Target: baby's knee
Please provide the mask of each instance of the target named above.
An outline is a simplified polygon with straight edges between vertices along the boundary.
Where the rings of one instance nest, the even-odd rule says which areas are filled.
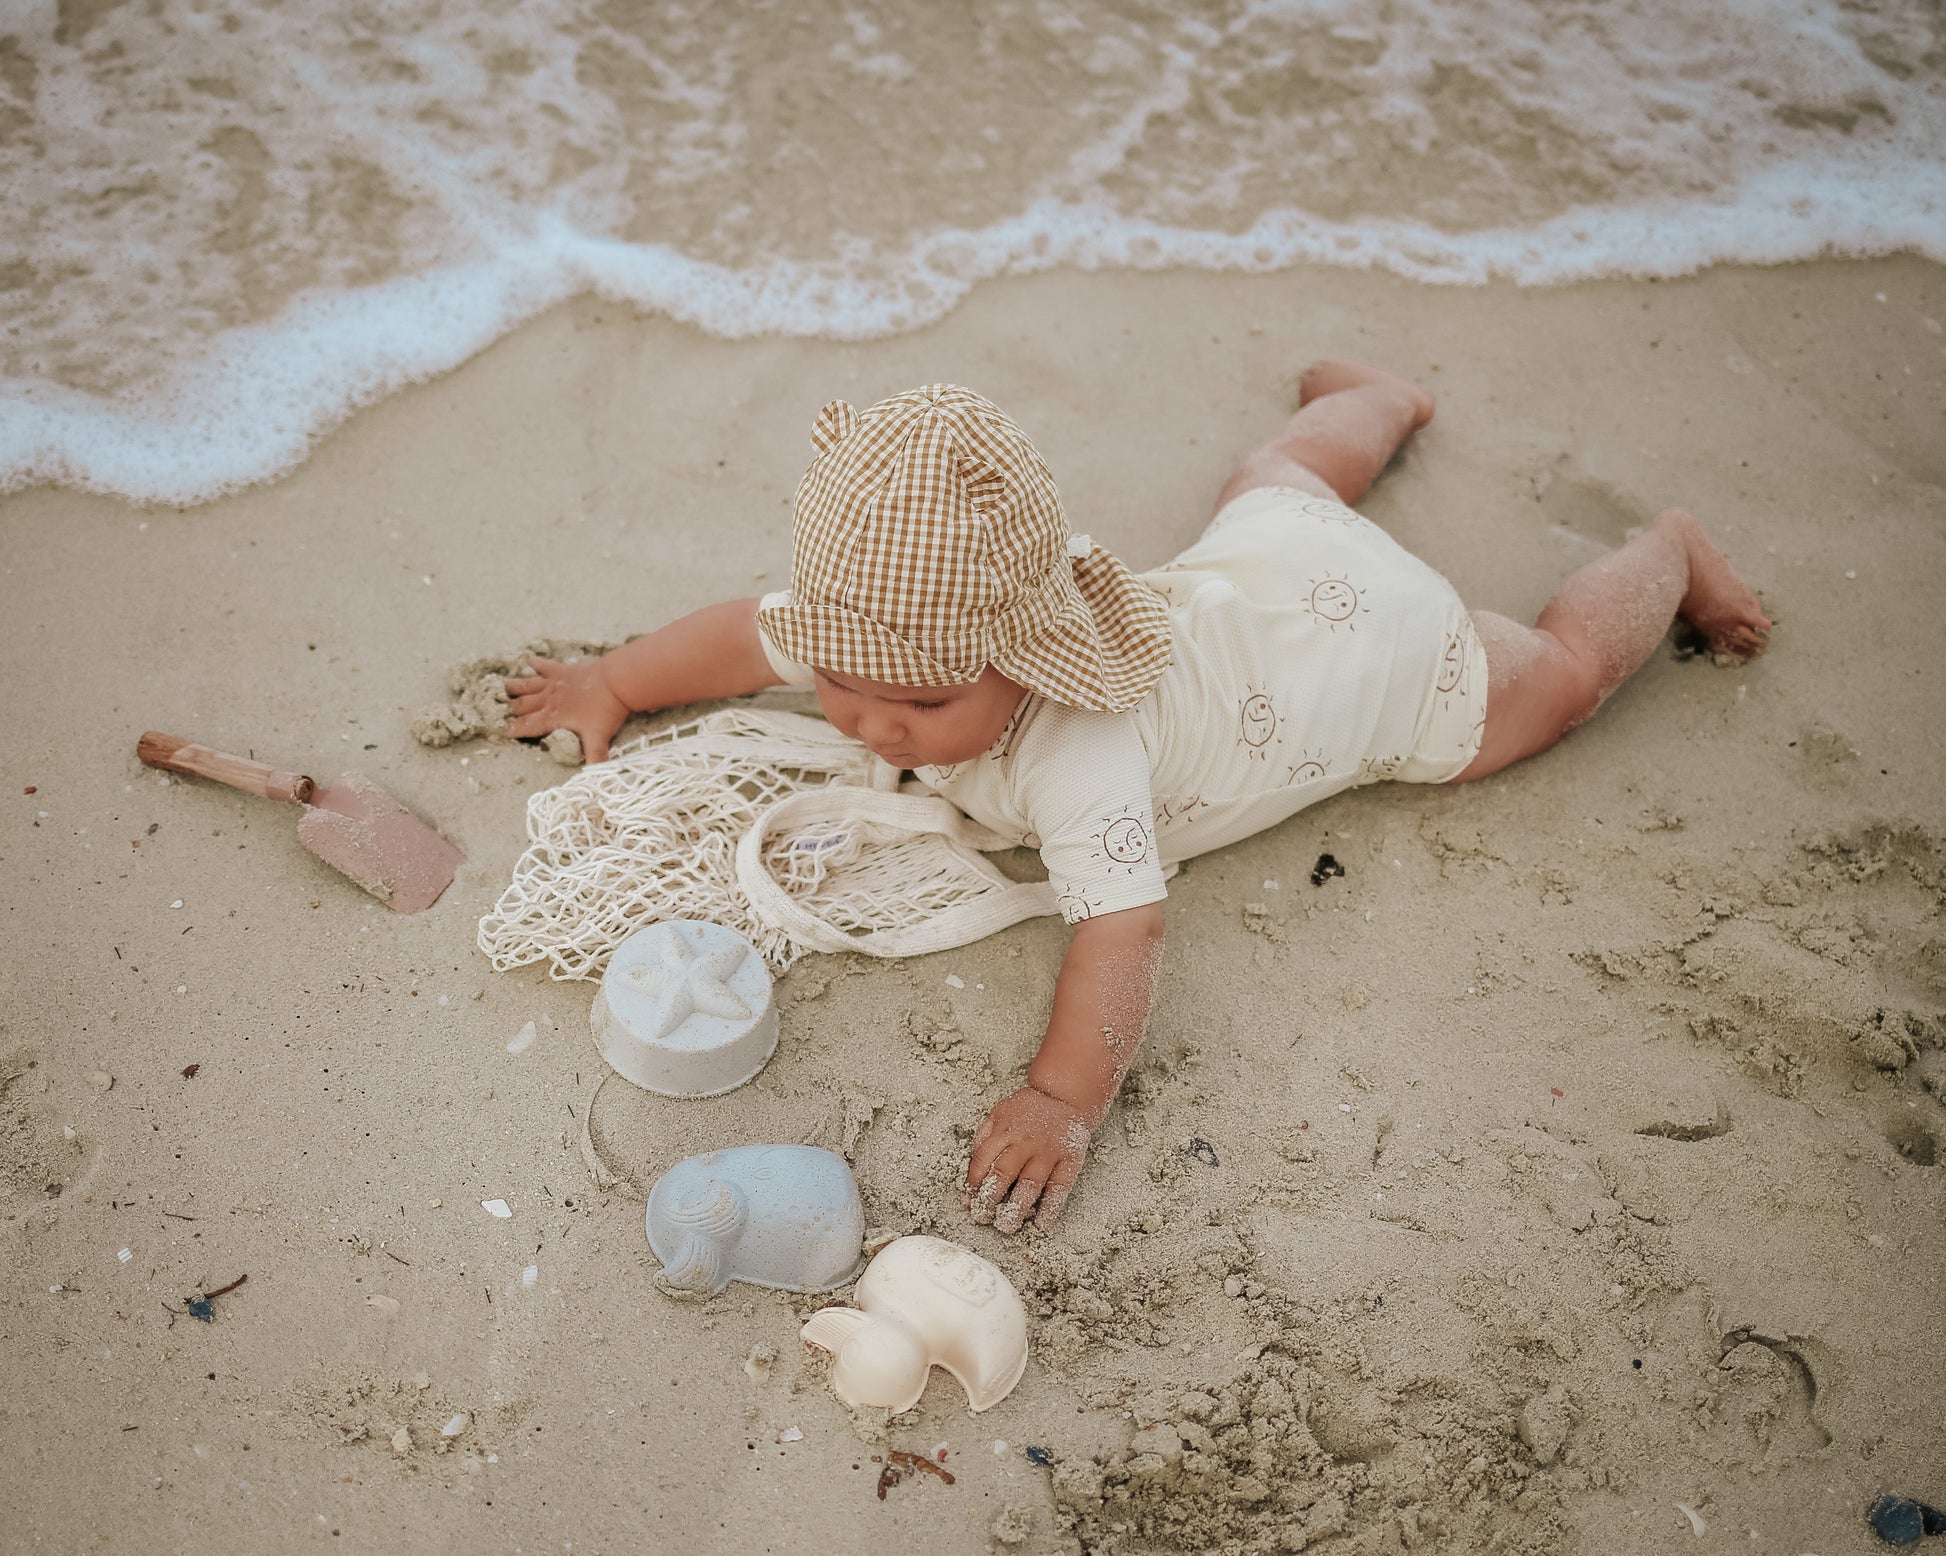
[[[1549,707],[1551,720],[1559,724],[1559,733],[1564,734],[1587,720],[1599,708],[1607,693],[1607,679],[1598,653],[1589,645],[1577,645],[1565,642],[1553,633],[1542,630],[1537,634],[1549,642],[1552,651],[1543,653],[1539,661],[1544,668],[1544,686],[1540,688],[1541,698]]]
[[[1546,749],[1593,713],[1601,700],[1602,680],[1598,664],[1577,645],[1545,629],[1525,627],[1484,611],[1472,615],[1486,654],[1488,670],[1488,733],[1505,760],[1515,760]]]

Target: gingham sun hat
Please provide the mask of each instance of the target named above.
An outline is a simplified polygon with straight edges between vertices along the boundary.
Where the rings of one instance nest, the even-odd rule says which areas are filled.
[[[779,653],[800,663],[901,686],[963,685],[978,679],[988,664],[1052,702],[1113,713],[1132,707],[1155,685],[1171,659],[1171,632],[1162,600],[1110,553],[1071,533],[1051,474],[1033,445],[1005,413],[973,391],[940,383],[893,396],[860,413],[843,400],[825,405],[811,434],[816,454],[795,494],[792,584],[788,602],[760,610],[759,626]]]

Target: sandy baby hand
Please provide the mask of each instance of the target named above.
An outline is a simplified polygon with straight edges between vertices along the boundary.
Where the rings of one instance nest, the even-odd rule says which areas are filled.
[[[1085,1160],[1092,1133],[1082,1113],[1064,1102],[1027,1085],[996,1104],[976,1135],[964,1184],[967,1204],[975,1221],[1007,1234],[1015,1233],[1038,1200],[1037,1223],[1046,1228],[1058,1218]]]
[[[536,657],[532,661],[535,673],[532,677],[509,677],[506,682],[512,716],[507,731],[515,738],[541,738],[559,729],[570,729],[580,738],[586,762],[598,762],[607,759],[609,741],[628,716],[630,709],[609,689],[597,659],[565,662]]]

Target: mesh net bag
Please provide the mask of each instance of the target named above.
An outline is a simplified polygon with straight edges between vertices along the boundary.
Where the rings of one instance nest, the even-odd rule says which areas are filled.
[[[477,943],[497,971],[545,961],[555,979],[595,978],[627,934],[661,918],[703,919],[736,928],[754,943],[779,974],[807,950],[905,957],[959,946],[1056,907],[1047,884],[1011,882],[981,855],[1009,844],[935,796],[897,792],[897,771],[819,719],[737,706],[644,737],[527,801],[528,844],[504,893],[479,923]]]

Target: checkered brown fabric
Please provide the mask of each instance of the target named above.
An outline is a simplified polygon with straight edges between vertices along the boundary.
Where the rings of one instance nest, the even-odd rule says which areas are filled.
[[[977,680],[989,662],[1034,692],[1065,705],[1111,713],[1134,706],[1156,684],[1171,658],[1170,630],[1163,601],[1099,546],[1071,555],[1069,526],[1052,477],[1032,443],[998,407],[970,390],[942,383],[895,395],[860,413],[841,400],[823,407],[812,433],[816,454],[797,490],[790,602],[760,611],[759,626],[787,659],[904,687],[962,684]]]

